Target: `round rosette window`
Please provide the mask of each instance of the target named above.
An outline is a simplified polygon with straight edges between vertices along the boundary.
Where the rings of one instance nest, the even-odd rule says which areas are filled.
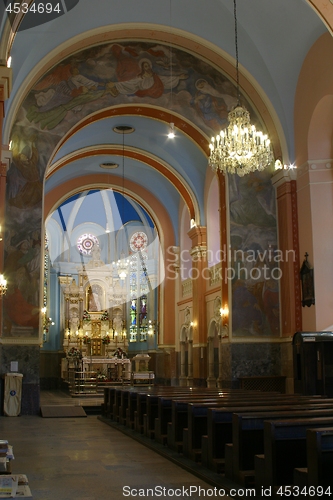
[[[140,232],[135,232],[132,236],[130,240],[130,247],[133,252],[136,252],[144,250],[147,246],[148,242],[148,238],[146,234],[144,232],[138,231]]]
[[[77,243],[77,248],[80,253],[84,255],[90,255],[92,249],[94,245],[99,246],[99,241],[97,237],[91,234],[83,234],[78,238]]]

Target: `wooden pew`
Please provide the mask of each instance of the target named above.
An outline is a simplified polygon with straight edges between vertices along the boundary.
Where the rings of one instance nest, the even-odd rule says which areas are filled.
[[[188,422],[187,427],[183,431],[183,455],[196,461],[201,461],[201,454],[202,436],[207,435],[208,431],[208,411],[209,407],[220,406],[224,406],[223,401],[226,399],[222,398],[212,405],[206,402],[197,402],[188,404]],[[238,400],[241,407],[247,406],[258,407],[268,405],[293,405],[304,400],[303,397],[288,395],[280,395],[259,393],[261,394],[248,394],[238,397],[234,395],[230,398],[232,405],[236,406]],[[246,404],[242,404],[245,400]]]
[[[226,404],[243,407],[251,404],[256,400],[255,404],[262,405],[264,402],[275,401],[280,395],[273,393],[267,393],[246,391],[235,393],[231,392],[227,393],[222,393],[214,399],[210,397],[197,399],[195,402],[190,400],[178,400],[172,403],[172,420],[168,423],[167,430],[167,443],[170,448],[178,452],[182,452],[188,457],[193,459],[195,454],[197,459],[199,451],[194,451],[192,443],[194,436],[200,436],[200,439],[196,441],[198,447],[201,447],[201,436],[206,433],[206,419],[208,407],[225,406]],[[196,424],[188,420],[192,418],[192,412],[189,413],[189,406],[195,403],[205,409],[200,411],[197,405],[198,423]]]
[[[285,407],[277,406],[274,408],[260,409],[260,412],[248,413],[234,413],[232,421],[232,453],[228,456],[232,458],[232,464],[226,464],[227,476],[230,477],[230,470],[232,470],[232,479],[243,484],[247,481],[254,479],[254,459],[255,455],[264,453],[264,423],[266,420],[297,419],[304,417],[314,418],[315,417],[331,417],[333,409],[333,400],[329,408],[322,408],[316,405],[307,405],[302,407],[296,406]]]
[[[307,486],[321,487],[326,488],[332,485],[333,457],[333,427],[326,428],[321,428],[307,429],[306,439],[307,459],[307,468],[296,468],[294,471],[294,485],[302,487]]]
[[[172,400],[176,398],[164,396],[159,398],[158,405],[158,411],[156,419],[155,417],[154,430],[154,436],[156,441],[162,444],[167,444],[168,423],[172,421]],[[218,395],[234,394],[238,394],[244,393],[244,391],[234,390],[224,391],[218,390],[210,391],[210,395],[214,394],[214,391]],[[201,396],[201,398],[206,396],[207,398],[208,394],[205,390]],[[199,395],[196,391],[193,395],[198,400]]]
[[[136,410],[134,413],[134,428],[137,432],[142,433],[144,432],[144,422],[149,420],[151,426],[149,430],[153,430],[154,420],[149,417],[147,419],[147,412],[149,409],[147,406],[148,394],[139,392],[137,397]],[[219,393],[218,389],[210,390],[212,389],[207,389],[197,388],[194,390],[190,388],[181,388],[181,390],[177,390],[180,388],[173,388],[166,391],[162,389],[155,392],[159,395],[165,394],[169,394],[173,398],[180,397],[192,399],[193,398],[209,397],[211,393],[215,395]]]
[[[232,419],[233,413],[241,413],[268,412],[299,410],[303,409],[305,404],[307,409],[316,409],[333,406],[333,400],[329,400],[329,403],[319,402],[315,399],[310,398],[302,399],[295,398],[280,403],[278,399],[268,406],[258,406],[239,407],[221,408],[219,407],[207,409],[207,435],[203,435],[201,439],[202,446],[201,459],[201,464],[215,472],[225,472],[225,451],[226,443],[233,443],[232,432]],[[230,457],[228,470],[229,470],[228,476],[232,478],[232,462],[230,465]],[[232,455],[233,444],[229,444],[229,455]]]
[[[306,440],[307,430],[311,428],[333,427],[333,417],[315,418],[308,417],[299,419],[267,420],[264,423],[264,455],[255,455],[255,486],[258,493],[262,488],[273,487],[273,491],[284,485],[293,485],[293,480],[294,468],[307,467]]]

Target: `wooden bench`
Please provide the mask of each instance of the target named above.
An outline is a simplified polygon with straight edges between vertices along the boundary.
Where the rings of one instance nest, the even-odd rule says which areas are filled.
[[[201,457],[201,464],[215,472],[225,472],[225,447],[227,443],[232,443],[232,417],[233,413],[245,412],[248,413],[267,411],[273,412],[291,410],[303,409],[305,404],[307,409],[322,407],[329,407],[329,403],[323,404],[319,403],[319,405],[309,398],[305,400],[301,397],[300,401],[297,397],[293,400],[285,401],[282,405],[278,399],[269,406],[257,406],[221,408],[219,407],[207,409],[207,435],[203,435],[201,439],[202,448]],[[227,476],[232,477],[232,459],[230,457]],[[232,455],[233,444],[229,444],[230,451],[229,455]],[[333,400],[330,400],[330,405],[333,405]]]
[[[255,455],[255,485],[257,492],[263,488],[272,487],[275,489],[283,485],[293,485],[294,468],[298,468],[307,467],[306,438],[307,430],[311,428],[333,427],[333,417],[315,418],[308,417],[299,419],[267,420],[264,423],[264,455]]]
[[[333,457],[333,427],[321,428],[307,429],[306,441],[307,455],[307,468],[296,468],[294,471],[294,485],[304,487],[313,486],[317,487],[320,486],[325,488],[332,485]]]
[[[262,405],[268,401],[274,401],[282,395],[256,392],[252,393],[248,391],[242,392],[231,392],[227,393],[222,393],[218,396],[212,399],[212,397],[200,398],[195,401],[188,400],[178,401],[172,404],[172,420],[168,423],[167,432],[167,442],[168,446],[176,451],[184,453],[186,457],[199,459],[201,444],[201,435],[208,433],[206,429],[207,423],[207,407],[225,406],[227,404],[242,407],[254,404]],[[196,404],[197,413],[188,410],[190,404]],[[198,445],[196,449],[192,443],[194,439]],[[204,410],[202,411],[197,408],[199,404]],[[194,422],[196,418],[198,423]],[[196,436],[200,436],[197,440]]]
[[[185,395],[175,394],[171,396],[173,397],[162,395],[158,401],[157,416],[154,423],[154,437],[157,442],[165,445],[167,442],[168,423],[172,421],[172,403],[173,399],[180,399],[185,397]],[[202,394],[195,392],[187,395],[192,402],[195,398],[197,400],[205,396],[206,396],[207,398],[208,394],[205,390]],[[219,394],[222,392],[214,390],[215,391],[210,391],[209,395]]]
[[[219,398],[212,405],[208,402],[197,402],[188,404],[188,421],[187,428],[183,429],[183,454],[187,457],[193,460],[198,461],[202,460],[201,455],[202,437],[208,434],[208,409],[218,406],[225,406],[225,401],[231,405],[242,407],[252,406],[254,410],[256,406],[260,407],[269,404],[273,406],[277,404],[282,405],[293,405],[297,402],[303,401],[303,397],[299,397],[271,394],[256,394],[234,395],[229,395],[228,398]]]
[[[315,417],[332,417],[333,402],[330,408],[326,408],[322,409],[315,405],[308,405],[301,407],[299,405],[287,407],[277,406],[274,408],[261,408],[260,412],[240,413],[234,413],[232,421],[232,450],[229,454],[229,460],[232,459],[232,464],[226,464],[227,477],[230,477],[230,470],[232,470],[232,479],[243,484],[247,481],[254,480],[254,459],[255,455],[264,453],[264,423],[266,420],[297,419],[304,417],[314,418]]]

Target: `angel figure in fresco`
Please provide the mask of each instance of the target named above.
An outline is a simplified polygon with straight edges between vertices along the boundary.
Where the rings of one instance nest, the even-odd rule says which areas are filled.
[[[226,123],[228,113],[237,103],[237,99],[229,94],[221,93],[215,88],[210,85],[205,79],[198,79],[195,84],[197,91],[193,103],[199,114],[207,124],[214,130],[218,130],[222,124]]]
[[[80,74],[78,67],[74,65],[68,64],[59,67],[51,74],[44,78],[34,89],[37,93],[35,94],[36,104],[30,107],[27,113],[27,119],[31,122],[40,123],[42,129],[46,129],[50,130],[57,126],[65,117],[68,111],[78,112],[82,109],[83,105],[98,99],[107,93],[105,89],[105,83],[91,80]]]
[[[32,207],[38,204],[42,199],[42,192],[43,188],[42,183],[37,165],[38,161],[38,150],[33,142],[26,144],[21,150],[14,139],[12,152],[13,156],[13,163],[10,169],[9,174],[11,190],[8,194],[8,204],[17,208],[23,209]]]
[[[35,96],[36,103],[40,111],[47,111],[55,107],[68,102],[74,98],[82,94],[86,94],[90,90],[97,90],[99,84],[95,81],[91,80],[80,74],[79,68],[74,64],[59,65],[53,72],[44,78],[35,86],[34,90],[36,91]]]

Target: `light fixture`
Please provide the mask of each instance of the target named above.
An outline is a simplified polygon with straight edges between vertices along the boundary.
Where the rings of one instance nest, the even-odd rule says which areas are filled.
[[[170,123],[169,125],[169,129],[168,138],[172,139],[173,138],[175,137],[175,132],[174,123]]]
[[[110,233],[110,228],[108,223],[106,223],[105,233]]]
[[[2,227],[0,224],[0,240],[1,242],[3,238],[2,237]]]
[[[120,166],[116,163],[112,162],[105,162],[100,164],[100,168],[107,169],[115,169],[119,167]]]
[[[123,138],[122,147],[123,152],[122,163],[122,200],[121,219],[122,225],[124,229],[124,203],[125,199],[124,190],[124,170],[125,166],[124,161],[125,156],[124,149],[124,135],[127,134],[133,133],[135,129],[132,127],[124,125],[120,125],[113,128],[116,133],[122,133]],[[122,250],[120,259],[117,263],[118,273],[119,279],[123,280],[127,277],[129,261],[125,259],[125,254],[123,250]]]
[[[280,159],[277,159],[275,162],[275,170],[282,170],[280,169],[287,170],[293,170],[297,168],[297,166],[293,164],[291,164],[287,165],[282,163]]]
[[[236,174],[243,176],[251,172],[264,170],[273,160],[273,155],[269,138],[250,123],[250,115],[246,108],[241,105],[240,100],[239,81],[238,40],[237,27],[236,0],[234,0],[235,43],[236,57],[237,104],[234,107],[228,114],[228,119],[229,123],[226,129],[222,130],[216,137],[212,137],[210,145],[210,151],[209,164],[215,171],[219,170],[224,173]]]
[[[221,338],[225,338],[228,337],[229,333],[229,324],[228,320],[229,314],[229,309],[227,305],[225,307],[221,307],[220,310],[220,322],[219,329],[221,337]]]
[[[7,288],[7,280],[3,277],[5,276],[1,274],[0,277],[0,296],[2,296],[6,294]]]
[[[12,56],[9,56],[7,60],[7,68],[10,68],[12,63]]]

